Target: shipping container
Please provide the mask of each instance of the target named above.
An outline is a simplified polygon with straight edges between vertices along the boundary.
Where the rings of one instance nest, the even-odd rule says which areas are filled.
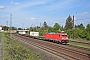
[[[39,36],[39,32],[30,32],[30,36]]]
[[[19,31],[18,33],[23,35],[27,33],[24,31]]]

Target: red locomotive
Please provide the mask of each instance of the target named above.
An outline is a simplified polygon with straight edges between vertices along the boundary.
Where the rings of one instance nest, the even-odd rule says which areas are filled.
[[[66,32],[62,31],[61,31],[57,33],[46,33],[44,37],[45,37],[46,40],[50,40],[54,42],[65,44],[68,43],[68,37]]]

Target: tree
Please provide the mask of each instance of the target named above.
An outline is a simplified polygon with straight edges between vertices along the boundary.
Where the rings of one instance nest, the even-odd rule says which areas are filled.
[[[23,28],[18,28],[18,30],[23,30]]]
[[[82,24],[78,25],[78,27],[80,30],[84,30],[85,28],[83,24],[81,23]]]
[[[44,21],[43,26],[42,28],[44,33],[48,32],[48,26],[46,22],[45,23]]]
[[[87,36],[87,31],[85,30],[83,30],[80,37],[82,38],[86,38],[88,35]]]
[[[90,24],[87,24],[86,29],[87,32],[90,33]]]
[[[54,23],[56,24],[53,26],[53,32],[57,32],[60,28],[60,31],[62,29],[60,25],[58,23]]]
[[[75,28],[78,28],[78,25],[75,25]]]
[[[90,25],[89,23],[86,27],[87,37],[87,38],[85,39],[90,40]]]
[[[2,29],[5,31],[9,29],[9,27],[5,26],[4,25]]]
[[[82,23],[78,25],[77,24],[75,31],[74,32],[75,34],[73,35],[77,38],[78,37],[83,38],[89,40],[90,40],[90,24],[87,24],[86,29],[85,28]]]
[[[68,30],[67,31],[68,37],[71,38],[72,36],[72,30],[70,29]]]
[[[44,21],[43,26],[46,30],[48,27],[47,23],[45,22]]]
[[[72,19],[70,15],[69,16],[66,20],[65,28],[66,30],[71,29],[72,29]]]
[[[52,31],[53,27],[49,26],[48,26],[48,32],[52,32],[53,30]]]
[[[35,32],[39,31],[39,27],[38,26],[36,27],[30,27],[30,31],[37,31]]]
[[[12,30],[17,30],[17,28],[12,26]]]

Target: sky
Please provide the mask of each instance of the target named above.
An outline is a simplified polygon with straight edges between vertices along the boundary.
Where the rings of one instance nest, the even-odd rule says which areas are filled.
[[[59,23],[61,27],[62,26],[66,26],[65,25],[66,20],[70,14],[71,17],[73,17],[74,14],[74,21],[75,19],[74,24],[77,25],[83,23],[85,27],[88,24],[90,24],[90,0],[0,0],[0,25],[7,26],[7,25],[10,26],[10,14],[12,14],[12,26],[17,27],[22,27],[20,28],[25,27],[23,28],[34,26],[40,26],[40,22],[42,26],[45,21],[49,26],[53,26],[55,23]]]

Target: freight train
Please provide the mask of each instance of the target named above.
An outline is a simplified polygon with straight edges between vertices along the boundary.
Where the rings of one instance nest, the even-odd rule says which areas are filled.
[[[30,35],[28,35],[32,38],[43,40],[50,41],[63,44],[67,44],[69,42],[67,33],[63,31],[60,31],[56,33],[55,32],[45,33],[45,35],[43,36],[39,36],[39,32],[30,32]]]

